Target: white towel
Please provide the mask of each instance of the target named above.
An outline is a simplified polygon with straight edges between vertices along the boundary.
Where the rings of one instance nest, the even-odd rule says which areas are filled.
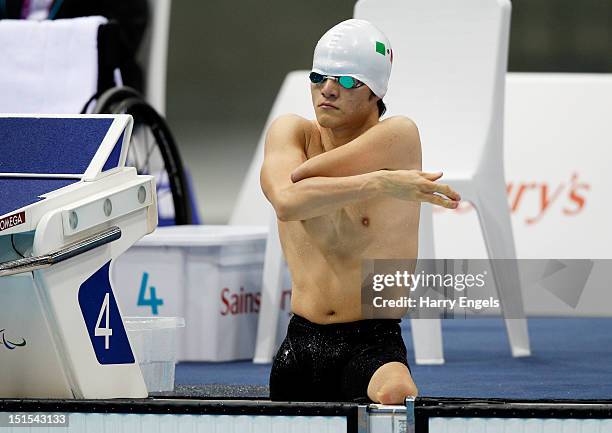
[[[64,114],[79,113],[86,101],[96,92],[98,77],[97,35],[99,26],[107,22],[106,18],[96,16],[52,21],[0,20],[0,113],[41,113]]]

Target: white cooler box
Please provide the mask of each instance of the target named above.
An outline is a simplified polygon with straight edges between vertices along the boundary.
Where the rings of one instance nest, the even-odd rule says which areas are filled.
[[[127,316],[168,316],[185,318],[185,329],[179,338],[178,359],[184,361],[223,361],[253,358],[257,328],[267,227],[225,226],[176,226],[160,228],[137,243],[115,261],[112,271],[113,285],[123,314]],[[283,297],[278,336],[281,340],[286,333],[290,310],[290,276],[285,268],[285,293]]]

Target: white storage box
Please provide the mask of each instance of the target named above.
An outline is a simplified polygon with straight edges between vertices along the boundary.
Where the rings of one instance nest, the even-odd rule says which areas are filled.
[[[174,391],[175,368],[177,353],[178,329],[185,326],[184,318],[177,317],[124,317],[123,321],[128,334],[135,357],[139,364],[144,378],[145,383],[149,392]]]
[[[116,260],[112,271],[113,285],[123,313],[127,315],[148,316],[160,315],[185,317],[186,327],[179,345],[178,360],[193,361],[223,361],[253,358],[259,309],[267,227],[259,226],[175,226],[158,228],[154,233],[145,237]],[[279,339],[284,337],[290,310],[290,279],[287,269],[285,275],[285,293],[279,326]]]

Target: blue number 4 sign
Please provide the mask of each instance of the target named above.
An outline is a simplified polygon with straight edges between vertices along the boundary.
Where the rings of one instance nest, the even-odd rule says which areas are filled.
[[[156,297],[156,288],[152,286],[149,287],[150,293],[150,297],[146,298],[147,287],[148,277],[148,273],[144,272],[140,288],[137,306],[150,306],[152,310],[152,315],[158,315],[158,306],[164,305],[163,299]]]

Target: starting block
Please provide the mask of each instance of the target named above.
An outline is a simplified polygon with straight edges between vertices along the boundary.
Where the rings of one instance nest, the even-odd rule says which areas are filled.
[[[141,371],[135,358],[109,278],[111,261],[157,226],[157,207],[154,177],[137,175],[135,168],[125,167],[133,120],[130,115],[35,116],[31,115],[0,115],[0,364],[4,373],[0,382],[0,398],[48,398],[67,399],[142,398],[148,395]]]

